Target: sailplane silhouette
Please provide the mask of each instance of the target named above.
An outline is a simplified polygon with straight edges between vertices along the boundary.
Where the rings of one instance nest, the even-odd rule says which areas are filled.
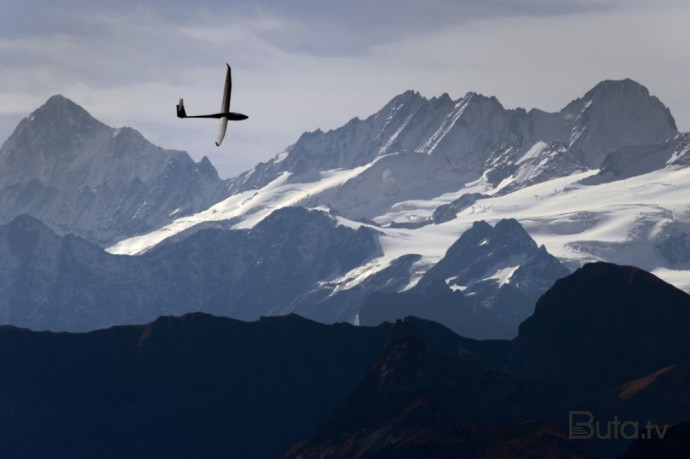
[[[231,68],[229,64],[226,64],[227,70],[223,97],[220,112],[218,113],[203,115],[187,115],[184,105],[183,99],[180,99],[179,104],[177,104],[177,116],[180,118],[211,118],[220,119],[219,134],[217,141],[215,142],[217,146],[220,146],[226,134],[228,120],[237,121],[246,120],[248,116],[240,113],[230,112],[230,102],[232,86],[231,77]]]

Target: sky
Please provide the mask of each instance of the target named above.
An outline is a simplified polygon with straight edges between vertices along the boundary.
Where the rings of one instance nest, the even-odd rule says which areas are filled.
[[[331,1],[123,0],[4,0],[0,5],[0,142],[9,137],[19,121],[55,94],[65,95],[111,127],[131,126],[160,147],[187,151],[196,161],[207,155],[223,177],[231,177],[286,150],[303,132],[336,129],[354,117],[367,118],[395,96],[411,88],[430,98],[447,93],[455,100],[472,91],[497,98],[506,107],[557,111],[604,79],[633,78],[669,107],[681,131],[690,131],[690,18],[690,3],[685,0],[370,0]],[[233,68],[232,110],[250,115],[248,120],[230,124],[223,146],[216,148],[217,120],[179,120],[175,115],[175,103],[183,97],[188,114],[217,112],[220,107],[226,62]]]

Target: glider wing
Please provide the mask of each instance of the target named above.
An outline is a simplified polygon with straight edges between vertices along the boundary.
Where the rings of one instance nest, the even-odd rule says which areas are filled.
[[[227,69],[224,91],[221,107],[220,113],[225,114],[229,113],[231,93],[232,88],[231,77],[231,70],[230,66],[226,63]],[[220,117],[219,134],[217,142],[216,140],[216,145],[220,146],[224,138],[227,128],[228,119],[227,115]]]

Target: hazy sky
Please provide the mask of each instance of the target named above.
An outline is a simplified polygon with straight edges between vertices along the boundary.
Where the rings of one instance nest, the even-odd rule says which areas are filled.
[[[631,78],[643,84],[670,108],[680,130],[690,132],[690,2],[683,0],[515,0],[368,0],[332,1],[122,0],[116,3],[104,0],[3,0],[0,6],[0,141],[8,137],[20,119],[44,103],[49,96],[60,93],[87,109],[93,116],[114,127],[130,126],[142,132],[152,142],[163,147],[188,151],[196,160],[207,154],[224,178],[232,176],[283,151],[305,131],[336,129],[353,117],[368,117],[399,93],[411,88],[430,98],[446,92],[455,100],[470,91],[496,96],[506,108],[525,107],[556,111],[604,79]],[[233,110],[248,114],[250,120],[231,124],[223,146],[216,148],[217,120],[177,120],[174,104],[183,96],[188,113],[214,112],[219,109],[226,61],[233,66]]]

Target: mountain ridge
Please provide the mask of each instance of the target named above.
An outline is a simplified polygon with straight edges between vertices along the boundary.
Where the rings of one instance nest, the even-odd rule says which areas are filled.
[[[635,268],[595,262],[562,279],[540,298],[537,310],[520,328],[519,335],[498,352],[500,357],[490,362],[481,356],[486,349],[459,348],[455,356],[433,352],[405,320],[394,323],[396,332],[348,398],[326,419],[310,438],[295,445],[286,457],[358,456],[519,457],[619,457],[624,451],[642,449],[656,458],[655,451],[673,451],[679,439],[687,443],[687,430],[669,442],[645,442],[645,436],[635,440],[601,432],[583,441],[572,434],[570,412],[591,413],[596,420],[615,419],[641,425],[647,421],[659,426],[688,422],[688,354],[690,342],[685,331],[690,322],[690,296],[648,273]],[[625,326],[617,327],[610,317],[626,302],[632,302]],[[650,324],[648,315],[635,314],[645,309],[657,309],[660,315]],[[639,340],[644,343],[640,348],[627,326],[638,323]],[[645,297],[639,297],[640,285],[648,286]],[[620,350],[628,347],[628,359],[621,359]],[[481,341],[486,347],[506,341]]]
[[[628,79],[604,81],[557,113],[549,113],[538,110],[506,109],[495,98],[470,93],[454,102],[449,96],[427,99],[412,90],[396,96],[378,112],[364,119],[354,118],[342,127],[325,132],[320,130],[305,133],[283,153],[228,181],[231,197],[211,208],[183,220],[185,230],[192,228],[194,223],[219,219],[222,212],[229,219],[253,220],[239,225],[252,225],[265,214],[266,206],[300,205],[311,208],[325,207],[350,220],[374,223],[383,227],[415,227],[452,221],[459,213],[477,212],[475,202],[513,194],[521,190],[583,174],[596,175],[578,182],[585,185],[604,184],[617,180],[685,164],[686,135],[679,134],[670,111],[642,85]],[[137,253],[147,235],[140,236],[113,249],[118,253]],[[151,241],[143,244],[148,247],[165,234],[176,231],[174,222],[162,231],[151,233]],[[288,196],[283,202],[267,193],[278,193]],[[629,171],[619,172],[620,167],[627,167]]]
[[[320,457],[326,451],[368,452],[375,455],[403,452],[444,457],[503,451],[519,457],[571,454],[575,457],[616,457],[628,448],[653,447],[623,439],[575,442],[566,435],[569,409],[590,410],[599,418],[663,424],[687,421],[687,407],[690,296],[636,268],[600,263],[588,265],[555,284],[541,299],[538,308],[514,340],[473,340],[459,336],[439,324],[411,317],[375,327],[357,327],[347,323],[324,325],[293,315],[246,322],[199,313],[161,317],[145,324],[121,326],[85,333],[40,332],[0,325],[0,346],[14,351],[0,353],[0,402],[6,408],[0,411],[1,436],[9,456],[55,455],[119,457],[145,453],[179,457],[194,455],[274,456],[286,452],[289,457]],[[606,343],[634,344],[626,327],[611,327],[610,316],[630,300],[632,312],[653,308],[659,312],[656,324],[633,313],[627,322],[643,324],[639,338],[653,344],[641,358],[620,359],[619,348],[607,348]],[[586,343],[601,350],[596,360],[581,354]],[[547,358],[558,366],[529,365]],[[637,294],[640,286],[648,285],[645,298]],[[580,295],[563,303],[573,289]],[[46,441],[34,442],[38,431]]]
[[[395,97],[378,112],[363,120],[355,117],[342,127],[326,132],[319,130],[303,134],[297,142],[275,158],[265,163],[260,163],[255,170],[240,175],[233,180],[233,192],[260,187],[277,177],[279,171],[289,171],[298,176],[310,168],[322,170],[358,166],[368,163],[381,154],[412,151],[429,155],[437,154],[453,158],[466,157],[471,152],[485,152],[507,145],[517,146],[524,151],[540,140],[562,144],[568,148],[574,146],[588,167],[598,167],[604,156],[590,151],[592,142],[601,142],[588,136],[580,138],[588,121],[597,124],[605,120],[600,111],[615,112],[632,115],[624,122],[633,125],[628,139],[613,139],[603,146],[607,154],[617,146],[658,143],[677,133],[675,121],[667,108],[643,86],[629,79],[619,81],[607,80],[599,83],[582,97],[571,102],[559,112],[550,113],[535,109],[505,109],[497,99],[472,92],[454,102],[448,95],[428,100],[416,92],[409,90]],[[351,151],[347,155],[330,157],[331,162],[324,163],[317,155],[318,151]],[[603,123],[602,131],[621,131],[620,124]],[[367,134],[366,129],[371,129],[372,134],[363,145],[362,138]],[[643,121],[638,116],[646,112],[650,118]],[[422,126],[422,131],[412,130],[407,126]],[[654,119],[653,129],[643,127]],[[354,139],[352,144],[343,143],[345,138]],[[368,122],[372,128],[364,128]],[[424,140],[414,142],[415,137]]]
[[[164,245],[140,257],[117,256],[108,253],[98,246],[74,235],[60,236],[34,217],[23,215],[0,227],[0,253],[5,261],[0,268],[0,322],[36,329],[86,331],[112,325],[151,320],[159,315],[203,311],[244,319],[253,319],[285,309],[293,298],[316,287],[318,282],[348,271],[378,254],[380,249],[372,231],[367,228],[353,229],[337,225],[334,219],[323,213],[296,207],[281,209],[250,230],[209,229],[195,234],[175,244]]]
[[[0,149],[0,221],[5,222],[22,213],[32,214],[62,234],[73,232],[102,245],[124,237],[156,228],[170,221],[171,217],[201,210],[226,196],[226,186],[206,157],[196,164],[185,152],[162,149],[151,144],[137,131],[129,127],[114,129],[93,118],[86,110],[63,96],[55,95],[21,122]]]
[[[364,119],[354,118],[343,127],[327,132],[305,133],[290,150],[233,181],[221,183],[212,180],[211,187],[231,194],[234,186],[248,188],[219,201],[184,181],[190,172],[188,161],[166,163],[159,186],[150,187],[137,177],[128,184],[126,197],[118,197],[109,189],[83,189],[57,207],[55,193],[38,179],[4,189],[14,203],[28,202],[56,211],[83,212],[93,221],[95,210],[102,222],[123,222],[137,214],[142,219],[127,228],[137,232],[149,212],[167,210],[157,217],[170,223],[109,248],[111,254],[154,253],[189,239],[200,229],[253,231],[280,209],[301,207],[328,214],[337,226],[367,233],[371,243],[359,263],[308,276],[316,284],[282,299],[246,291],[241,300],[254,305],[257,296],[265,297],[259,311],[249,314],[302,312],[328,320],[356,320],[357,303],[376,290],[393,295],[412,288],[474,222],[483,220],[492,225],[513,217],[541,247],[572,269],[587,261],[601,259],[659,270],[681,278],[690,255],[687,242],[690,224],[684,220],[681,196],[690,183],[683,177],[685,136],[677,133],[671,114],[647,89],[630,80],[603,82],[556,114],[504,108],[496,98],[470,93],[454,102],[448,95],[428,100],[412,90],[395,97],[382,110]],[[106,155],[130,154],[134,159],[140,137],[130,129],[112,130],[90,118],[86,111],[74,108],[72,118],[100,132],[98,141],[122,142],[121,149],[107,150]],[[646,145],[626,145],[607,154],[599,169],[588,169],[586,159],[605,143],[642,143]],[[608,133],[592,121],[619,109],[624,112]],[[656,176],[649,195],[639,191],[649,167]],[[244,265],[253,286],[269,272]],[[200,161],[193,174],[217,176],[208,161]],[[103,199],[125,199],[109,218]],[[197,213],[176,218],[205,199],[214,203]],[[487,285],[506,277],[515,264],[504,264]],[[268,251],[261,254],[286,275],[292,273]],[[74,104],[56,96],[44,110]],[[63,135],[69,142],[95,137],[74,132]],[[272,182],[260,189],[250,187],[245,179],[262,183],[262,177]],[[648,165],[646,156],[667,158],[660,170],[658,159]],[[284,241],[287,227],[269,236]],[[74,221],[66,221],[57,233],[67,233]],[[627,129],[650,120],[649,129]],[[202,235],[222,244],[212,230]],[[93,233],[73,232],[94,242]],[[205,263],[197,253],[194,270]],[[333,308],[330,313],[318,308],[325,302]],[[335,296],[350,303],[336,307]],[[673,133],[673,137],[658,144],[653,143]],[[451,285],[458,293],[466,284]],[[284,243],[277,250],[292,253]],[[170,187],[182,194],[171,198]],[[87,151],[67,151],[67,157]],[[606,203],[599,196],[616,196]],[[48,226],[55,230],[54,220],[47,219]],[[178,207],[180,197],[188,207]],[[479,251],[473,257],[489,257]],[[190,299],[190,309],[199,304]],[[340,231],[328,226],[328,233]]]

